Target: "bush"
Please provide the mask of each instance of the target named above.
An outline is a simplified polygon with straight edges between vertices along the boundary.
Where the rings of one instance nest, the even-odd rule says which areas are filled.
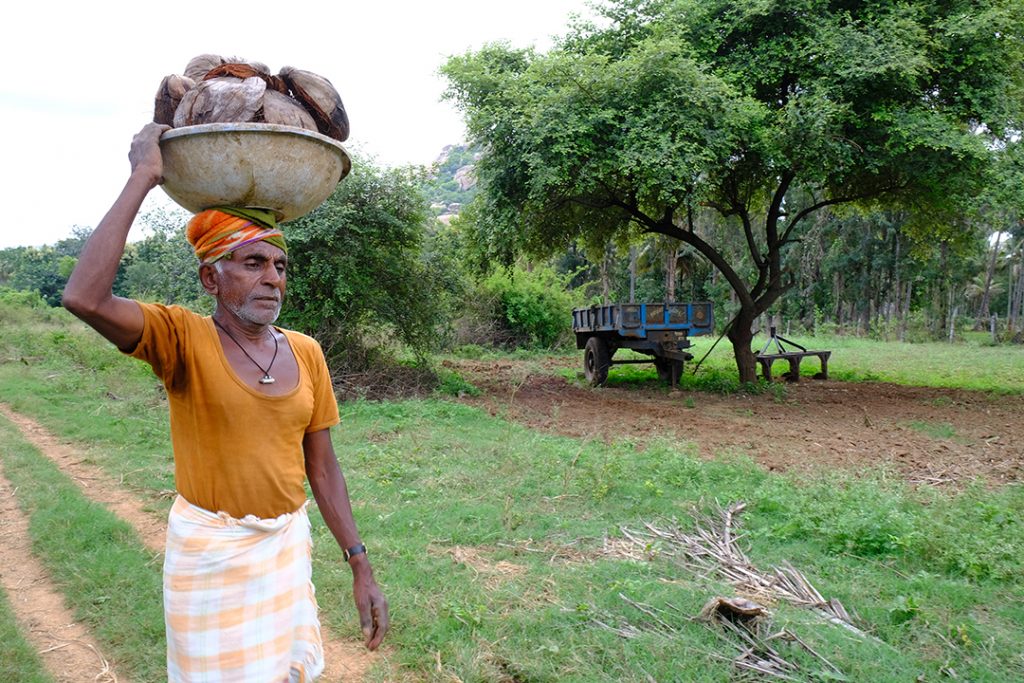
[[[0,305],[14,307],[34,309],[44,309],[49,307],[48,304],[37,290],[17,290],[5,287],[0,287]]]
[[[460,328],[458,342],[465,344],[490,345],[511,348],[549,349],[565,345],[572,337],[572,308],[579,303],[578,297],[567,287],[573,273],[559,275],[550,266],[538,266],[530,270],[517,267],[510,271],[498,270],[488,277],[469,295]]]
[[[315,336],[321,342],[335,378],[379,369],[384,358],[409,349],[421,359],[437,344],[438,330],[445,318],[441,278],[436,268],[422,258],[428,213],[425,201],[408,171],[378,169],[366,160],[358,160],[352,172],[327,201],[311,213],[288,224],[286,231],[289,247],[288,297],[282,313],[282,324]]]

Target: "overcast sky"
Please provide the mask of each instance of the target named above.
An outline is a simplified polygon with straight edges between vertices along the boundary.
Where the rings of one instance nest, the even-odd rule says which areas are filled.
[[[186,1],[148,2],[32,2],[8,4],[0,58],[4,74],[0,81],[0,201],[4,214],[0,224],[0,247],[51,244],[69,235],[73,225],[95,227],[129,175],[127,153],[132,135],[152,118],[154,93],[165,74],[181,73],[192,56],[207,52],[262,61],[274,72],[287,65],[316,72],[330,79],[339,91],[350,116],[352,133],[345,147],[374,157],[380,165],[431,164],[445,145],[463,142],[464,130],[459,114],[440,98],[446,84],[436,73],[446,57],[480,47],[487,42],[505,40],[515,46],[550,47],[551,37],[564,33],[571,13],[590,14],[584,0],[521,0],[514,2],[447,0],[432,2],[347,1],[214,3]],[[143,209],[171,204],[161,190],[153,190]]]

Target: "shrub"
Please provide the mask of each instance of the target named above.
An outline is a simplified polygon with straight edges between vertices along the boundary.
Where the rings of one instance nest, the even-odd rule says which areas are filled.
[[[578,299],[567,287],[573,274],[558,275],[550,266],[538,266],[530,270],[517,267],[509,271],[500,270],[493,273],[479,285],[475,295],[470,297],[477,303],[468,307],[467,314],[478,330],[490,330],[489,338],[462,338],[462,342],[478,344],[487,343],[505,347],[552,348],[564,345],[571,337],[572,310]]]

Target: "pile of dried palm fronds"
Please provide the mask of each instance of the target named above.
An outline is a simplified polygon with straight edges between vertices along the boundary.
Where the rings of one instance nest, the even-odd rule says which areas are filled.
[[[698,578],[714,578],[730,584],[741,597],[716,597],[708,601],[697,619],[706,623],[719,635],[740,651],[731,661],[737,668],[749,675],[767,676],[783,680],[807,680],[812,674],[797,664],[785,658],[779,645],[784,644],[814,658],[825,668],[819,672],[841,678],[840,670],[789,629],[776,630],[772,627],[770,610],[761,603],[769,605],[782,602],[809,609],[824,619],[864,638],[873,638],[854,625],[852,617],[837,599],[826,600],[803,574],[788,564],[764,572],[753,565],[739,544],[735,518],[746,507],[743,502],[724,507],[716,503],[708,513],[693,509],[695,526],[685,532],[675,521],[663,526],[645,522],[642,529],[621,528],[623,535],[640,548],[647,557],[665,556]],[[647,623],[640,627],[630,624],[612,626],[596,617],[594,622],[625,637],[634,637],[644,632],[656,632],[666,637],[678,637],[679,610],[669,604],[670,611],[643,604],[620,595],[623,600],[644,614]],[[721,658],[718,653],[705,653],[710,657]]]
[[[810,608],[826,619],[851,631],[864,635],[853,623],[852,618],[837,599],[826,600],[800,572],[788,564],[765,571],[755,568],[738,544],[739,539],[734,530],[735,516],[745,508],[745,503],[735,503],[725,508],[717,504],[711,514],[693,510],[696,527],[692,532],[685,532],[675,524],[662,528],[646,522],[642,530],[621,529],[624,535],[635,543],[645,548],[659,547],[659,554],[667,556],[697,575],[718,577],[735,587],[737,591],[751,597],[763,597],[768,601],[782,600],[791,604]]]
[[[729,661],[744,674],[792,681],[819,680],[823,673],[838,680],[844,680],[841,670],[816,651],[788,628],[773,632],[769,610],[755,602],[741,598],[716,597],[709,601],[695,619],[705,622],[725,641],[740,651],[736,657],[725,657],[717,652],[699,651],[708,658]],[[663,638],[683,640],[684,636],[679,622],[694,620],[672,605],[661,608],[635,601],[620,593],[619,598],[646,616],[642,623],[615,622],[614,618],[605,614],[592,614],[591,619],[596,625],[611,631],[624,638],[635,638],[645,634],[655,634]],[[786,658],[784,649],[797,649],[820,663],[822,668],[812,671]]]
[[[154,122],[174,127],[227,122],[260,122],[290,126],[317,131],[340,141],[346,140],[349,134],[348,117],[339,94],[329,80],[311,72],[284,66],[276,76],[263,63],[203,54],[192,59],[186,67],[183,75],[168,75],[161,83],[155,98]]]

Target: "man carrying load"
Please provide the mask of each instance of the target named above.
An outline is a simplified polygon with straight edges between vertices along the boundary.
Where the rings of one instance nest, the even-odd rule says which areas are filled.
[[[388,606],[375,580],[353,519],[345,481],[331,444],[329,428],[340,421],[323,352],[315,340],[299,333],[274,327],[285,292],[287,257],[285,239],[269,213],[228,207],[201,212],[188,223],[188,238],[199,256],[199,281],[217,303],[212,317],[201,317],[181,307],[146,304],[112,295],[112,285],[132,222],[148,192],[162,181],[159,137],[168,127],[150,123],[135,136],[129,156],[132,172],[122,192],[87,242],[65,289],[63,305],[123,351],[150,364],[167,389],[178,496],[170,512],[164,568],[164,603],[169,681],[234,681],[252,683],[314,680],[323,670],[324,662],[311,576],[311,541],[304,482],[307,477],[324,520],[342,549],[353,574],[353,591],[367,648],[376,650],[388,628]]]

